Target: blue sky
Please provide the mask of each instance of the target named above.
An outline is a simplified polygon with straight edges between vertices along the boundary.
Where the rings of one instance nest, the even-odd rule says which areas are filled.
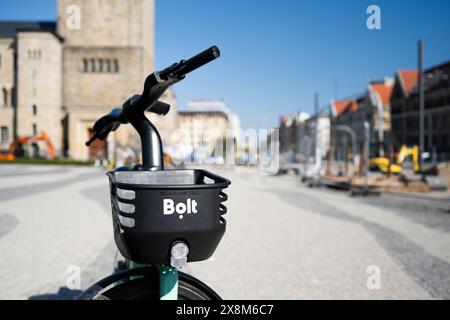
[[[156,28],[155,61],[157,68],[162,68],[182,58],[186,58],[213,44],[219,45],[223,57],[195,73],[174,88],[178,101],[179,109],[183,109],[189,100],[196,98],[224,99],[228,106],[240,116],[243,128],[276,126],[280,115],[301,110],[308,112],[313,110],[314,93],[319,92],[321,105],[325,105],[337,93],[338,98],[364,91],[368,80],[394,75],[395,70],[401,68],[417,68],[417,39],[422,38],[425,46],[424,57],[426,68],[450,59],[450,18],[450,1],[431,0],[423,1],[383,1],[347,0],[343,1],[255,0],[156,0]],[[23,0],[7,1],[1,0],[0,5],[0,19],[56,20],[55,0]],[[366,9],[372,3],[381,7],[381,30],[367,30],[366,25]]]

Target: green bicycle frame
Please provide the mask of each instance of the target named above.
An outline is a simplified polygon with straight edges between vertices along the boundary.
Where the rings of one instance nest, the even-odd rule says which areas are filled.
[[[178,270],[168,265],[158,265],[157,267],[159,274],[159,290],[160,300],[178,300]],[[131,268],[136,268],[146,266],[137,263],[131,262]]]

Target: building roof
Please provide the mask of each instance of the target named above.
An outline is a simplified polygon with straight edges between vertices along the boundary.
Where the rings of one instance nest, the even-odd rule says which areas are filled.
[[[418,80],[418,71],[416,70],[399,70],[398,73],[399,78],[403,89],[408,95],[411,94]]]
[[[228,114],[224,112],[220,111],[180,111],[177,113],[181,116],[196,116],[200,115],[209,116],[218,116],[226,118],[228,118]]]
[[[305,112],[299,112],[297,113],[293,113],[280,116],[280,125],[288,127],[295,123],[302,123],[306,121],[312,117],[307,113]]]
[[[374,83],[370,84],[370,88],[374,91],[377,92],[380,97],[383,104],[384,104],[390,101],[393,91],[394,86],[393,83],[385,84],[387,83]]]
[[[350,110],[349,111],[349,112],[353,112],[357,110],[358,110],[359,106],[358,102],[356,101],[351,101],[348,105],[346,109]]]
[[[424,70],[424,80],[425,90],[428,90],[434,87],[441,86],[448,86],[449,81],[450,69],[450,61],[448,60],[438,65],[436,65]],[[409,96],[409,95],[417,93],[418,89],[418,81],[419,75],[418,70],[398,70],[397,73],[399,82],[402,89],[405,95]]]
[[[227,113],[231,113],[231,112],[226,106],[225,102],[221,100],[203,99],[194,99],[189,102],[187,106],[187,111],[199,112],[206,111],[215,111]]]
[[[332,112],[334,116],[338,116],[344,112],[347,108],[349,104],[350,100],[346,99],[342,100],[332,100],[331,103]]]
[[[448,70],[450,67],[450,60],[448,60],[438,65],[433,66],[425,70],[425,73],[429,73],[439,69],[444,70]]]
[[[56,32],[56,23],[49,21],[0,21],[0,38],[14,38],[19,31],[44,31],[54,33]]]
[[[332,100],[331,103],[331,107],[333,116],[336,117],[343,115],[345,113],[351,113],[357,111],[359,108],[361,103],[363,102],[364,98],[363,96],[359,96],[354,98],[349,98],[341,100]]]

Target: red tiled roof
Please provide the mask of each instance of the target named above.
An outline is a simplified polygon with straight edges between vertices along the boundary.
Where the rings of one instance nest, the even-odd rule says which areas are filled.
[[[359,104],[355,101],[351,101],[348,106],[347,108],[348,108],[350,112],[354,112],[355,111],[359,108]]]
[[[379,95],[381,99],[383,104],[389,102],[393,91],[393,84],[375,83],[370,85],[373,91],[377,92]]]
[[[348,106],[350,101],[347,99],[343,99],[345,100],[335,101],[337,100],[332,101],[332,105],[334,113],[335,116],[339,116]]]
[[[418,80],[418,71],[416,70],[400,70],[399,69],[398,74],[402,83],[403,87],[407,94],[410,94],[415,86]]]
[[[332,105],[335,117],[340,115],[347,110],[350,112],[353,112],[359,109],[359,103],[355,100],[343,99],[345,100],[336,101],[332,101]]]

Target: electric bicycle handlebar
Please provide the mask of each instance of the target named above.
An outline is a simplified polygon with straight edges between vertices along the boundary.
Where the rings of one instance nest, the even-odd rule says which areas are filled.
[[[88,147],[95,139],[105,140],[109,133],[116,130],[122,124],[131,123],[140,134],[142,139],[142,125],[145,121],[144,111],[147,111],[161,115],[166,115],[170,109],[170,105],[158,100],[170,86],[184,79],[187,74],[214,60],[220,56],[220,51],[218,47],[213,46],[204,51],[187,60],[182,60],[161,71],[156,71],[148,76],[145,81],[143,91],[141,95],[135,95],[131,97],[123,104],[122,108],[116,108],[106,115],[97,120],[93,127],[94,133],[90,140],[85,143]]]

